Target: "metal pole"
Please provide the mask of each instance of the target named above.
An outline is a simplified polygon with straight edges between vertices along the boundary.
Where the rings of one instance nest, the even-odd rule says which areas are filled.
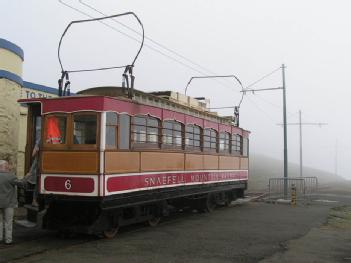
[[[299,123],[300,139],[300,177],[304,176],[303,175],[303,165],[302,148],[302,125],[301,110],[299,110]]]
[[[335,168],[335,176],[339,175],[338,174],[338,141],[336,138],[335,147],[335,162],[334,166],[335,164],[334,170]]]
[[[284,198],[287,199],[288,187],[287,181],[288,177],[288,158],[287,139],[287,123],[286,104],[286,95],[285,76],[285,66],[286,65],[282,64],[282,70],[283,98],[283,115],[284,135]]]

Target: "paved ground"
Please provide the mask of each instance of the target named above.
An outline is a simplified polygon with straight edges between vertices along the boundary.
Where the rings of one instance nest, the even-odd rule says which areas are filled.
[[[155,228],[140,226],[134,226],[126,228],[113,240],[98,239],[87,236],[81,236],[69,239],[60,239],[52,232],[24,229],[16,226],[15,237],[17,244],[11,247],[0,246],[0,262],[103,262],[255,262],[322,262],[345,262],[351,256],[346,248],[351,245],[347,227],[341,230],[336,227],[334,218],[329,214],[331,208],[346,205],[351,205],[351,196],[346,194],[341,196],[330,194],[316,197],[319,201],[309,205],[301,205],[296,207],[280,204],[269,204],[261,202],[251,202],[227,208],[221,208],[210,214],[187,213],[175,216]],[[347,223],[348,207],[343,210],[331,210],[341,217],[345,217]]]

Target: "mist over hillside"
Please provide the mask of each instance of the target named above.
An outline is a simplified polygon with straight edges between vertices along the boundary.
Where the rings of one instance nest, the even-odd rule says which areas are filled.
[[[275,159],[262,155],[254,154],[250,154],[250,169],[249,186],[249,190],[253,191],[258,190],[262,191],[267,189],[269,178],[283,177],[283,169],[284,165],[283,160],[279,160]],[[331,185],[340,184],[348,181],[341,176],[336,176],[332,173],[308,167],[303,167],[303,176],[308,176],[317,177],[320,185],[326,186]],[[299,165],[294,163],[289,163],[288,168],[288,177],[299,177],[300,175]]]

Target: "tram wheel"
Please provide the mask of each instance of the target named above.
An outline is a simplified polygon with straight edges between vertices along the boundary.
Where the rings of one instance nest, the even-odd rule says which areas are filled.
[[[206,199],[205,207],[205,211],[210,213],[214,211],[216,207],[216,204],[215,195],[210,193],[210,195],[209,193]]]
[[[209,193],[205,198],[201,199],[200,203],[197,209],[199,212],[204,213],[210,213],[214,211],[216,207],[217,204],[216,203],[215,195],[211,193]]]
[[[113,227],[109,229],[103,231],[103,236],[108,239],[112,239],[113,238],[117,235],[119,229],[118,225],[117,227]]]
[[[148,222],[148,225],[152,227],[156,227],[159,223],[161,221],[161,217],[159,216],[153,216],[152,218],[148,219],[147,224]]]

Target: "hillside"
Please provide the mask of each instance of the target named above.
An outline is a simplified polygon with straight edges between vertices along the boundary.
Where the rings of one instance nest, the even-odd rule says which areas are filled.
[[[269,178],[283,177],[283,161],[275,159],[262,155],[250,154],[250,169],[249,186],[249,190],[254,191],[259,191],[266,190],[268,184]],[[321,186],[340,185],[349,182],[341,177],[328,172],[308,167],[304,167],[303,172],[305,176],[313,176],[318,177],[319,183]],[[289,177],[299,177],[299,165],[294,163],[289,163],[289,169],[288,173]]]

